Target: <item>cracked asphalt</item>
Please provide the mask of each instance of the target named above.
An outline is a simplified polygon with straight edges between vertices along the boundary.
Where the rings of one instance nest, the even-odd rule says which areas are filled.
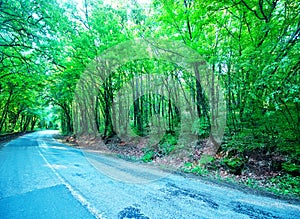
[[[261,218],[286,218],[295,219],[300,218],[300,203],[296,201],[291,202],[284,200],[263,196],[203,180],[169,173],[140,163],[134,163],[89,151],[85,151],[70,147],[56,141],[52,137],[55,131],[41,131],[22,136],[6,144],[0,148],[0,218],[99,218],[115,218],[122,219],[129,218],[142,219],[155,218],[159,219],[166,218]]]

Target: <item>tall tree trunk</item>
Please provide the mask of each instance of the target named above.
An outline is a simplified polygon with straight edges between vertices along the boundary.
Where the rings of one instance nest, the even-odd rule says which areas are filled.
[[[7,117],[8,112],[11,99],[13,94],[13,90],[11,89],[10,93],[9,91],[9,96],[4,107],[0,121],[0,132],[2,131],[3,127],[4,124]]]
[[[194,66],[194,72],[196,80],[196,101],[198,116],[200,118],[203,116],[208,120],[206,121],[210,121],[208,111],[208,106],[207,101],[205,97],[203,89],[201,85],[201,80],[199,70],[199,63],[195,63]]]
[[[111,110],[113,101],[113,97],[112,88],[111,78],[108,78],[107,82],[104,83],[104,103],[103,101],[104,107],[104,126],[105,124],[104,135],[106,137],[111,137],[116,134],[113,128],[113,124],[111,114]]]

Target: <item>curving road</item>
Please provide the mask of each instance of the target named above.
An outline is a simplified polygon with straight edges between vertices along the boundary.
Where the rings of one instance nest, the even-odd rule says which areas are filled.
[[[151,218],[155,219],[170,218],[286,218],[294,219],[300,218],[300,204],[246,193],[241,191],[193,178],[186,178],[181,176],[160,171],[141,164],[127,162],[115,158],[73,148],[57,142],[52,137],[54,131],[45,131],[28,134],[12,141],[0,148],[0,218],[50,218],[131,218],[142,219]]]

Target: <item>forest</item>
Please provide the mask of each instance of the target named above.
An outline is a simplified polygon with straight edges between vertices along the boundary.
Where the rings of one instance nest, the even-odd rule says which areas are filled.
[[[147,140],[146,146],[142,150],[141,161],[150,162],[168,157],[182,157],[182,170],[201,175],[213,172],[220,177],[226,173],[240,179],[247,176],[243,183],[252,187],[259,187],[261,183],[267,184],[268,190],[276,193],[300,195],[300,32],[300,5],[298,1],[284,0],[155,0],[151,1],[135,0],[120,1],[98,0],[0,0],[0,134],[47,129],[59,129],[63,135],[80,137],[88,135],[101,138],[106,143],[118,140],[120,146]]]

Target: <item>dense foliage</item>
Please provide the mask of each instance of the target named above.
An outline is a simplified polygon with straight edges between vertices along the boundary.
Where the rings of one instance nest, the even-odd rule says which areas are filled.
[[[136,136],[147,137],[151,131],[149,126],[155,115],[163,119],[157,126],[163,126],[164,135],[157,133],[161,138],[157,145],[149,145],[143,159],[150,162],[154,157],[167,155],[184,142],[178,142],[181,117],[177,106],[172,101],[171,95],[187,99],[193,104],[198,116],[194,123],[188,127],[197,135],[199,140],[209,139],[215,145],[210,131],[219,112],[211,110],[218,106],[218,92],[224,93],[227,116],[224,140],[218,151],[212,151],[211,155],[221,154],[223,158],[217,165],[225,166],[237,175],[250,166],[251,161],[268,160],[269,170],[283,171],[295,176],[300,174],[300,54],[300,6],[297,1],[283,0],[224,0],[220,1],[208,0],[156,0],[147,4],[132,0],[116,2],[110,4],[97,0],[72,1],[0,0],[0,133],[31,130],[38,128],[60,128],[63,133],[70,134],[81,129],[73,124],[83,112],[74,111],[74,94],[78,81],[91,62],[106,50],[126,41],[137,38],[175,41],[192,49],[202,56],[212,74],[209,77],[210,91],[205,90],[199,80],[199,75],[196,68],[190,71],[166,60],[148,59],[139,59],[131,61],[117,68],[99,87],[95,97],[94,109],[96,113],[93,118],[98,132],[104,139],[116,135],[118,126],[126,120],[125,125]],[[147,86],[154,76],[153,72],[164,76],[165,89],[159,94],[147,94]],[[120,110],[126,101],[132,101],[127,118],[116,117],[119,121],[112,120],[113,104],[117,104]],[[119,92],[123,87],[130,85],[128,94],[120,96]],[[181,85],[177,94],[172,88],[176,83]]]

